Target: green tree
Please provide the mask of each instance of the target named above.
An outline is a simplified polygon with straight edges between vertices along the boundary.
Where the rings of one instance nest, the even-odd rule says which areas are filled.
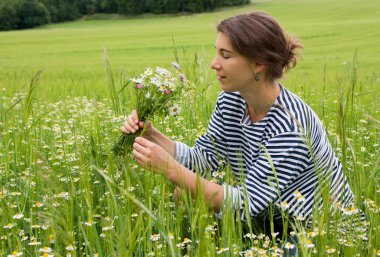
[[[156,13],[156,14],[165,13],[175,13],[179,11],[180,10],[179,8],[180,4],[178,0],[146,0],[145,5],[145,12]]]
[[[122,14],[131,15],[137,15],[143,13],[144,13],[145,7],[145,0],[118,0],[118,13]]]
[[[36,0],[26,0],[21,3],[21,4],[17,13],[20,20],[19,19],[18,25],[17,27],[21,29],[26,28],[31,28],[49,23],[50,21],[50,15],[46,7],[41,3]]]
[[[38,0],[45,5],[49,12],[51,17],[51,21],[54,22],[58,22],[77,19],[77,18],[81,17],[81,13],[79,12],[77,4],[79,2],[76,0]]]
[[[187,12],[195,13],[204,11],[204,9],[203,0],[187,0],[189,1],[185,1],[183,9]]]
[[[98,12],[111,13],[117,13],[118,11],[118,0],[98,0],[96,4],[96,9]]]
[[[96,0],[77,0],[76,2],[76,6],[79,12],[79,13],[84,14],[92,14],[96,11],[97,3],[98,2],[100,2]]]
[[[18,25],[20,20],[18,14],[18,10],[19,6],[17,2],[4,0],[6,1],[0,3],[0,31],[5,30],[13,30],[18,28]]]

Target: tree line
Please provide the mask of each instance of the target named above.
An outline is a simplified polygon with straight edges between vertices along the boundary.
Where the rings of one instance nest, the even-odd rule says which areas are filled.
[[[42,25],[49,23],[53,23],[74,20],[86,15],[97,13],[115,13],[123,15],[138,15],[144,13],[162,14],[167,13],[196,13],[200,12],[211,11],[218,7],[242,5],[250,3],[250,0],[0,0],[0,30],[10,30],[30,28]]]

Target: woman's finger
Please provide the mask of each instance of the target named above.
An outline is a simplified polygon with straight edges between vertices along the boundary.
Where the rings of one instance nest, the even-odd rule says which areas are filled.
[[[146,161],[144,160],[146,159],[144,155],[140,152],[138,150],[134,149],[132,153],[133,157],[142,165],[145,164]]]
[[[122,128],[121,126],[121,131],[127,134],[134,133],[136,132],[136,129],[135,129],[130,125],[128,121],[126,121],[123,124]]]
[[[132,110],[132,112],[131,114],[133,121],[136,123],[134,124],[138,124],[139,120],[139,118],[136,110]]]
[[[126,122],[135,130],[138,130],[139,129],[138,125],[139,121],[138,118],[134,117],[132,113],[131,115],[129,115]]]

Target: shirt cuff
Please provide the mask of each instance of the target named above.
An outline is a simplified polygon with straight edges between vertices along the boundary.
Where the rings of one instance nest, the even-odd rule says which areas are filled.
[[[222,211],[225,206],[227,203],[227,201],[229,201],[227,205],[232,206],[233,210],[235,210],[241,208],[240,203],[240,193],[238,189],[232,186],[228,185],[224,183],[225,184],[222,184],[224,195],[223,201],[222,203],[222,207],[220,211],[221,212],[216,213],[216,215],[220,220],[222,217]]]
[[[188,149],[189,147],[185,144],[181,142],[175,141],[175,159],[181,164],[185,166],[187,166],[189,157],[188,156]]]

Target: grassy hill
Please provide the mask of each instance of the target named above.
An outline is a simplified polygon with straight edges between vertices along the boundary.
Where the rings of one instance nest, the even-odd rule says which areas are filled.
[[[43,69],[41,86],[52,90],[40,92],[43,96],[55,98],[59,95],[88,95],[92,96],[103,95],[106,83],[104,79],[105,74],[102,61],[103,48],[107,49],[109,59],[118,78],[130,76],[148,66],[169,66],[174,57],[172,52],[174,39],[182,61],[191,60],[196,52],[206,67],[214,55],[215,26],[220,20],[231,15],[257,10],[265,11],[276,17],[288,33],[299,37],[305,45],[303,60],[289,77],[306,84],[310,84],[320,81],[325,65],[328,71],[336,71],[342,69],[342,63],[350,61],[356,50],[362,70],[375,82],[380,76],[377,68],[379,64],[380,20],[380,10],[375,0],[358,1],[354,0],[341,1],[313,0],[280,0],[278,1],[256,1],[248,6],[221,10],[216,12],[183,16],[155,16],[118,19],[99,20],[89,19],[50,25],[32,30],[0,32],[0,88],[6,88],[13,92],[25,87],[32,75],[38,70]],[[187,53],[185,58],[181,49]]]

